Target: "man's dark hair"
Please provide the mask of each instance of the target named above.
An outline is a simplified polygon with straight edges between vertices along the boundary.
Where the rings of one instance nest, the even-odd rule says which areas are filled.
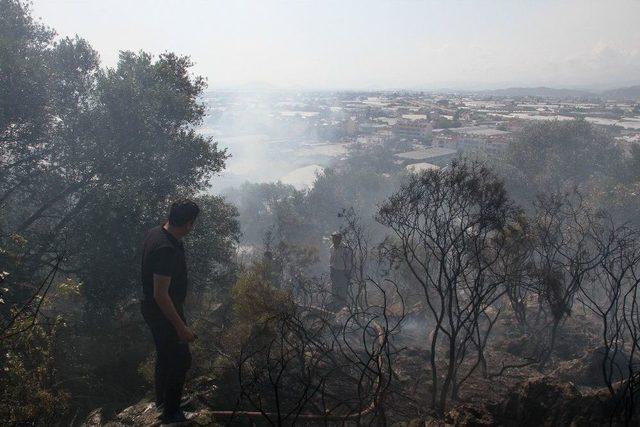
[[[178,227],[183,226],[190,222],[195,221],[198,215],[200,210],[196,203],[188,199],[181,199],[172,203],[168,219],[170,225]]]

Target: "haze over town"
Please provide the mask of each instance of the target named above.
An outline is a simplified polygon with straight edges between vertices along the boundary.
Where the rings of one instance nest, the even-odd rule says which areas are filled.
[[[500,140],[493,153],[505,146],[510,132],[532,119],[564,119],[577,116],[617,123],[610,111],[615,105],[592,105],[606,90],[640,83],[640,26],[635,22],[640,13],[640,2],[529,1],[501,2],[398,1],[300,2],[258,1],[226,2],[127,1],[92,2],[36,0],[33,13],[44,17],[62,36],[81,34],[96,48],[105,64],[115,64],[119,50],[187,53],[194,63],[194,72],[208,78],[207,102],[209,109],[202,130],[231,151],[223,176],[213,181],[213,191],[224,191],[245,181],[262,182],[282,180],[308,189],[317,173],[343,158],[352,143],[376,144],[391,138],[413,137],[397,130],[406,122],[435,129],[435,143],[455,152],[462,151],[460,140],[471,141]],[[481,92],[490,89],[503,89],[513,86],[546,86],[575,89],[570,91]],[[456,132],[438,128],[444,120],[451,119],[459,109]],[[495,135],[473,131],[477,124],[495,130]],[[432,142],[431,130],[426,131],[415,142]],[[638,138],[630,121],[624,137]],[[539,100],[519,99],[520,95],[532,95]],[[281,157],[283,149],[291,154],[286,160]],[[508,99],[491,101],[493,95]]]
[[[554,1],[336,1],[200,1],[154,0],[78,1],[35,0],[34,15],[43,18],[63,36],[80,34],[90,42],[106,65],[115,64],[119,50],[145,51],[156,53],[167,51],[190,55],[195,63],[194,71],[208,78],[211,88],[348,89],[482,89],[515,86],[539,86],[599,88],[640,83],[640,2],[633,0],[597,1],[568,0]]]

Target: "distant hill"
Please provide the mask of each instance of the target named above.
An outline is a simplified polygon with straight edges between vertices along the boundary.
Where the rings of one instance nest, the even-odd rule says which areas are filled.
[[[602,98],[618,100],[640,100],[640,85],[636,85],[634,86],[626,87],[609,90],[603,92],[602,91],[600,95]]]
[[[640,84],[625,87],[603,90],[594,89],[590,90],[582,89],[555,88],[543,86],[535,87],[514,87],[499,89],[477,90],[445,88],[437,89],[420,89],[416,88],[404,89],[385,89],[385,91],[396,91],[400,92],[407,91],[425,92],[437,94],[457,94],[480,95],[513,98],[532,97],[556,99],[588,99],[593,100],[597,99],[610,100],[633,100],[640,101]],[[250,82],[240,85],[230,86],[210,87],[208,92],[218,92],[265,93],[296,90],[304,91],[304,89],[296,89],[292,87],[284,88],[264,82]],[[375,93],[379,90],[372,89],[368,90],[362,89],[353,92]]]
[[[625,87],[601,91],[592,91],[573,89],[554,88],[546,87],[514,87],[510,88],[480,91],[475,93],[501,97],[534,97],[564,99],[573,98],[597,98],[615,100],[640,100],[640,85]]]
[[[211,86],[208,88],[208,92],[214,92],[218,91],[229,92],[257,93],[266,92],[277,92],[283,89],[267,82],[257,81],[235,85],[219,86]]]
[[[490,95],[505,97],[531,97],[554,98],[562,99],[571,98],[594,98],[599,96],[589,91],[570,89],[561,89],[546,87],[511,87],[513,88],[500,89],[483,91],[479,93]]]

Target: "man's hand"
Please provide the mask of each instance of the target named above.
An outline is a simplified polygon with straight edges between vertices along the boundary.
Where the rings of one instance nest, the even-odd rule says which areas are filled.
[[[192,342],[196,337],[194,333],[188,328],[176,310],[174,305],[169,295],[168,291],[172,277],[154,274],[154,299],[165,316],[173,326],[175,328],[179,341],[185,343]]]
[[[189,343],[195,340],[196,339],[196,335],[191,331],[191,329],[186,326],[182,328],[177,329],[177,333],[179,341],[185,343]]]

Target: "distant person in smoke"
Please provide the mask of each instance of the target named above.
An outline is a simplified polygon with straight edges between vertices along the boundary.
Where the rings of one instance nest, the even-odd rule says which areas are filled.
[[[195,335],[187,325],[184,313],[184,306],[188,284],[186,259],[182,238],[191,232],[199,212],[198,206],[190,200],[179,200],[172,204],[167,221],[162,225],[155,227],[148,232],[144,242],[142,265],[142,277],[143,299],[141,305],[142,314],[151,331],[156,349],[155,380],[155,401],[157,409],[162,411],[161,422],[165,425],[177,425],[187,420],[180,406],[186,374],[191,364],[191,356],[188,344],[195,339]]]
[[[332,245],[330,251],[330,275],[332,287],[333,301],[332,305],[334,309],[338,310],[346,305],[349,286],[351,277],[352,263],[352,258],[350,249],[345,246],[342,242],[343,235],[337,231],[332,234]]]

